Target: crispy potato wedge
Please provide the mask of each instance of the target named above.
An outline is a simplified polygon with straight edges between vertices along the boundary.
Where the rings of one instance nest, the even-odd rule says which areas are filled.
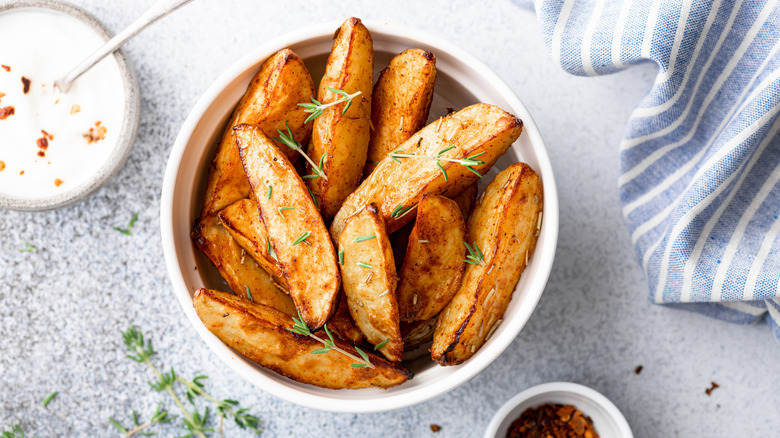
[[[340,288],[340,278],[335,249],[323,221],[302,180],[286,157],[259,128],[247,125],[239,125],[234,130],[240,156],[259,209],[259,214],[267,231],[266,249],[271,256],[275,254],[285,279],[290,294],[307,325],[313,329],[319,328],[328,321],[336,309],[338,292]]]
[[[460,210],[463,218],[468,218],[474,205],[475,204],[478,192],[478,186],[476,183],[464,189],[464,191],[457,195],[449,197],[457,203]]]
[[[466,239],[465,221],[456,202],[442,196],[425,194],[419,202],[416,222],[411,234],[403,265],[400,271],[397,294],[399,313],[402,321],[427,320],[436,315],[446,306],[460,286],[466,263],[463,261],[466,251],[463,243]]]
[[[300,382],[333,389],[355,389],[371,387],[386,388],[398,385],[412,378],[412,374],[405,369],[390,363],[370,352],[366,352],[373,367],[361,368],[352,367],[354,360],[336,351],[320,354],[311,354],[324,346],[310,337],[299,336],[287,330],[293,327],[292,318],[269,307],[237,297],[227,293],[204,289],[200,289],[194,296],[194,307],[201,320],[208,329],[226,344],[248,359],[289,378]],[[357,356],[355,349],[348,343],[334,337],[336,346]]]
[[[314,92],[314,85],[310,75],[302,60],[289,49],[284,49],[269,58],[255,75],[242,98],[237,105],[222,137],[210,169],[205,200],[201,217],[211,216],[236,201],[249,196],[250,190],[238,153],[233,135],[233,126],[244,123],[258,125],[262,131],[270,136],[277,134],[277,129],[285,129],[285,121],[288,123],[296,139],[305,144],[311,134],[311,124],[304,124],[307,114],[296,104],[307,101]],[[297,157],[295,151],[279,144],[282,149],[293,162]]]
[[[350,313],[346,298],[343,292],[340,293],[339,304],[335,314],[328,324],[329,329],[335,334],[343,339],[356,345],[362,343],[364,337],[361,331],[355,324]]]
[[[407,49],[392,59],[387,67],[381,73],[373,89],[371,111],[373,130],[369,144],[367,162],[363,172],[365,178],[373,171],[377,164],[398,146],[419,130],[424,127],[430,110],[436,76],[436,59],[433,53],[419,49]]]
[[[407,322],[402,321],[400,325],[405,351],[412,351],[424,345],[432,340],[437,319],[437,315],[427,320]]]
[[[373,42],[368,30],[358,18],[350,18],[345,21],[336,33],[334,44],[326,66],[325,74],[320,83],[318,91],[318,100],[325,104],[339,100],[343,97],[327,88],[341,90],[349,94],[360,92],[345,111],[347,103],[343,102],[324,110],[323,114],[314,120],[312,137],[308,150],[309,157],[317,163],[324,156],[322,170],[326,176],[307,180],[307,185],[318,199],[323,216],[327,222],[335,215],[343,201],[360,183],[366,158],[370,134],[371,95],[373,79]]]
[[[224,227],[234,240],[267,272],[271,275],[276,283],[285,290],[289,289],[280,264],[268,251],[267,236],[265,226],[260,216],[257,202],[249,198],[245,198],[234,203],[219,212],[217,216]]]
[[[378,350],[389,360],[396,363],[403,359],[403,345],[399,325],[399,317],[395,294],[397,279],[392,250],[382,219],[375,206],[369,205],[352,217],[347,223],[339,241],[340,256],[343,251],[343,262],[341,266],[344,290],[350,312],[356,324],[364,334],[368,342],[375,346],[383,342],[386,344]]]
[[[332,236],[337,240],[347,219],[368,204],[376,204],[385,222],[388,232],[392,233],[414,218],[417,204],[424,193],[446,195],[447,191],[458,194],[477,181],[479,177],[472,170],[484,175],[519,136],[522,130],[522,121],[498,107],[486,104],[475,104],[445,117],[427,126],[396,148],[416,158],[402,158],[388,155],[356,190],[347,197],[333,221],[330,228]],[[485,163],[469,166],[445,160],[461,160],[470,157]]]
[[[252,257],[248,256],[245,252],[222,226],[216,217],[212,216],[199,220],[192,232],[192,240],[217,268],[221,275],[236,294],[247,297],[246,289],[249,288],[253,301],[271,307],[288,315],[297,315],[295,306],[291,298],[276,286],[271,276],[259,266]]]
[[[504,312],[511,299],[515,287],[534,249],[541,220],[543,197],[541,182],[537,174],[525,163],[515,163],[499,173],[486,189],[468,221],[469,240],[480,249],[471,248],[478,254],[481,249],[482,263],[472,259],[466,269],[461,287],[439,316],[431,350],[432,358],[441,365],[453,365],[461,363],[471,357],[487,340],[502,320]]]

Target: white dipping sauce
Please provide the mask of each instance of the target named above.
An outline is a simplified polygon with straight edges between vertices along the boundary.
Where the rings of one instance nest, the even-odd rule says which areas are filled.
[[[0,194],[21,199],[41,199],[76,189],[96,175],[107,160],[117,143],[124,119],[125,95],[122,75],[114,56],[107,57],[73,83],[69,93],[60,93],[53,83],[105,42],[103,37],[86,24],[64,13],[42,9],[30,8],[0,13],[0,85],[0,105]],[[105,128],[102,139],[90,143],[84,135],[91,133],[100,136],[101,127]],[[29,90],[25,95],[22,77],[29,79]],[[8,107],[13,107],[13,114],[9,115]]]

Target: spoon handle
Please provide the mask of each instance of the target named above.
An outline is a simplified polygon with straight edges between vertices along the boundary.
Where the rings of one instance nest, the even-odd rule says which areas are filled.
[[[147,27],[192,1],[193,0],[159,0],[154,3],[139,17],[132,23],[112,38],[99,48],[61,79],[55,82],[61,92],[67,92],[74,81],[97,63],[108,55],[114,52],[128,40],[136,35]]]

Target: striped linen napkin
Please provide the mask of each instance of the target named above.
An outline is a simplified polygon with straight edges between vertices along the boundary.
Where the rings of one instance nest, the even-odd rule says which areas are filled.
[[[661,69],[650,92],[630,117],[620,149],[622,175],[619,180],[621,203],[638,259],[647,275],[652,301],[740,324],[749,324],[765,319],[780,341],[780,184],[780,118],[780,7],[776,1],[602,0],[553,1],[541,0],[534,4],[544,37],[554,61],[570,74],[593,76],[607,74],[640,62],[653,60]]]

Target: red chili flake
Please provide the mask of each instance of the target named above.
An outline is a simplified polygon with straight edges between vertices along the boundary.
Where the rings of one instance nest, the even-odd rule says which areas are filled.
[[[101,125],[101,121],[96,121],[94,127],[90,127],[88,132],[82,135],[89,144],[97,142],[97,141],[105,139],[106,134],[107,130],[104,126]]]
[[[0,67],[2,67],[6,72],[10,72],[11,68],[10,66],[6,65],[0,65]]]
[[[3,171],[5,169],[6,165],[6,163],[4,161],[0,160],[0,171]]]
[[[21,79],[21,80],[23,84],[23,93],[26,94],[29,92],[31,80],[23,76]]]
[[[5,93],[1,92],[0,93],[0,100],[3,98],[1,97],[5,97],[6,95]]]
[[[48,148],[48,141],[46,137],[45,136],[38,139],[37,139],[36,143],[39,148],[44,149],[44,150]]]
[[[711,387],[705,390],[706,395],[711,395],[711,394],[715,389],[719,388],[719,386],[715,381],[711,382]]]
[[[431,424],[430,427],[431,430],[435,433],[440,431],[442,427],[436,424]]]
[[[8,107],[0,108],[0,120],[3,120],[12,115],[15,113],[15,108],[12,106],[6,106]]]
[[[43,150],[39,150],[37,154],[37,156],[41,157],[45,157],[45,151]]]
[[[53,140],[54,138],[55,137],[51,134],[50,134],[44,130],[41,130],[42,135],[49,140]]]
[[[65,182],[58,178],[54,180],[55,187],[56,186],[58,187]]]
[[[634,371],[636,375],[638,375],[642,372],[643,368],[643,366],[642,365],[638,365],[635,369]]]
[[[535,408],[528,408],[511,425],[505,437],[510,438],[539,437],[571,438],[600,438],[595,430],[591,418],[586,416],[573,405],[551,404],[546,404]]]
[[[23,170],[21,170],[19,174],[20,175],[22,175],[26,172]]]

